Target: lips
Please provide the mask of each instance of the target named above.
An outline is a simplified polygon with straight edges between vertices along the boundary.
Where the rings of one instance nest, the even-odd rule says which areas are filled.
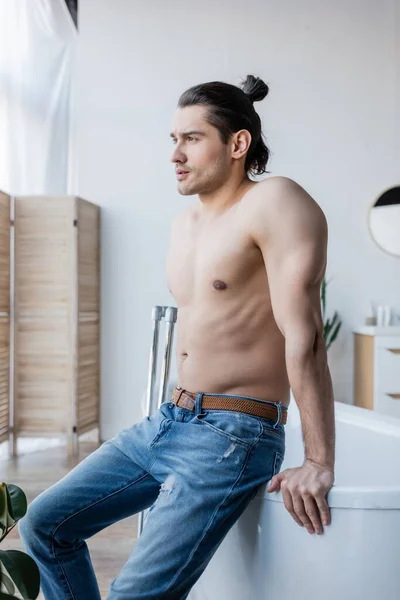
[[[186,177],[189,173],[188,171],[184,171],[180,169],[176,171],[176,179],[179,181],[181,181],[186,178]]]

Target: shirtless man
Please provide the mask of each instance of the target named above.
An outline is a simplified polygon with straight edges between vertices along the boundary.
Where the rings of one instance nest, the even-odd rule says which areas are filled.
[[[247,128],[235,132],[226,146],[222,146],[218,129],[206,119],[210,106],[193,102],[195,93],[188,91],[174,117],[174,131],[170,134],[176,146],[171,160],[176,164],[179,192],[183,195],[199,194],[199,201],[173,222],[168,270],[170,288],[179,308],[178,349],[178,374],[181,387],[191,390],[211,390],[216,393],[252,396],[289,406],[290,386],[299,407],[305,445],[305,463],[300,468],[288,470],[274,477],[268,491],[282,490],[285,506],[299,525],[305,526],[310,533],[323,533],[322,524],[330,524],[330,512],[325,498],[334,481],[334,410],[332,386],[323,336],[320,291],[326,267],[327,241],[327,222],[321,208],[301,186],[287,177],[271,177],[257,183],[249,179],[244,163],[253,138]],[[249,76],[244,86],[253,86],[253,94],[268,92],[266,84]]]
[[[265,97],[269,89],[264,82],[249,75],[241,88],[216,81],[189,89],[179,99],[171,135],[175,145],[171,159],[176,168],[179,194],[198,195],[198,201],[173,220],[167,266],[167,281],[178,307],[177,339],[178,383],[171,398],[153,413],[109,439],[58,482],[36,497],[18,526],[26,551],[35,559],[41,574],[41,587],[46,600],[100,600],[100,594],[85,540],[111,524],[149,507],[143,531],[118,576],[113,580],[106,600],[185,600],[222,541],[264,482],[270,481],[269,492],[281,490],[286,507],[296,522],[310,533],[321,533],[331,519],[326,495],[334,483],[334,424],[333,395],[324,342],[319,289],[326,269],[327,226],[323,211],[304,189],[289,178],[274,176],[256,184],[247,175],[264,173],[269,154],[261,135],[261,123],[252,103]],[[279,472],[284,456],[286,419],[290,386],[299,407],[305,447],[305,460],[301,466]]]

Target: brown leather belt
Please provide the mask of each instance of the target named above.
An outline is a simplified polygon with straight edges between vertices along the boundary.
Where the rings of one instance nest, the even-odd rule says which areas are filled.
[[[266,418],[277,422],[279,417],[279,409],[277,403],[268,403],[264,401],[251,400],[243,397],[232,396],[226,395],[220,396],[209,394],[204,394],[201,401],[202,408],[207,409],[227,410],[243,412],[255,416]],[[173,389],[172,400],[176,405],[191,410],[195,410],[196,393],[190,392],[179,387]],[[281,405],[281,416],[280,423],[286,424],[287,418],[287,408]]]

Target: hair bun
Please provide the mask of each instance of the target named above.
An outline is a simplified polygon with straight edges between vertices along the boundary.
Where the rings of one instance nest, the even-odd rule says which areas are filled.
[[[267,95],[269,91],[268,85],[261,79],[252,75],[247,75],[246,79],[242,81],[240,86],[243,91],[247,96],[252,103],[263,100]]]

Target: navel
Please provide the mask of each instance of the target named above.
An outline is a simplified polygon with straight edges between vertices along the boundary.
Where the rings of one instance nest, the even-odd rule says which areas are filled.
[[[227,288],[227,287],[226,283],[220,280],[215,280],[213,283],[213,287],[218,290],[223,290]]]

